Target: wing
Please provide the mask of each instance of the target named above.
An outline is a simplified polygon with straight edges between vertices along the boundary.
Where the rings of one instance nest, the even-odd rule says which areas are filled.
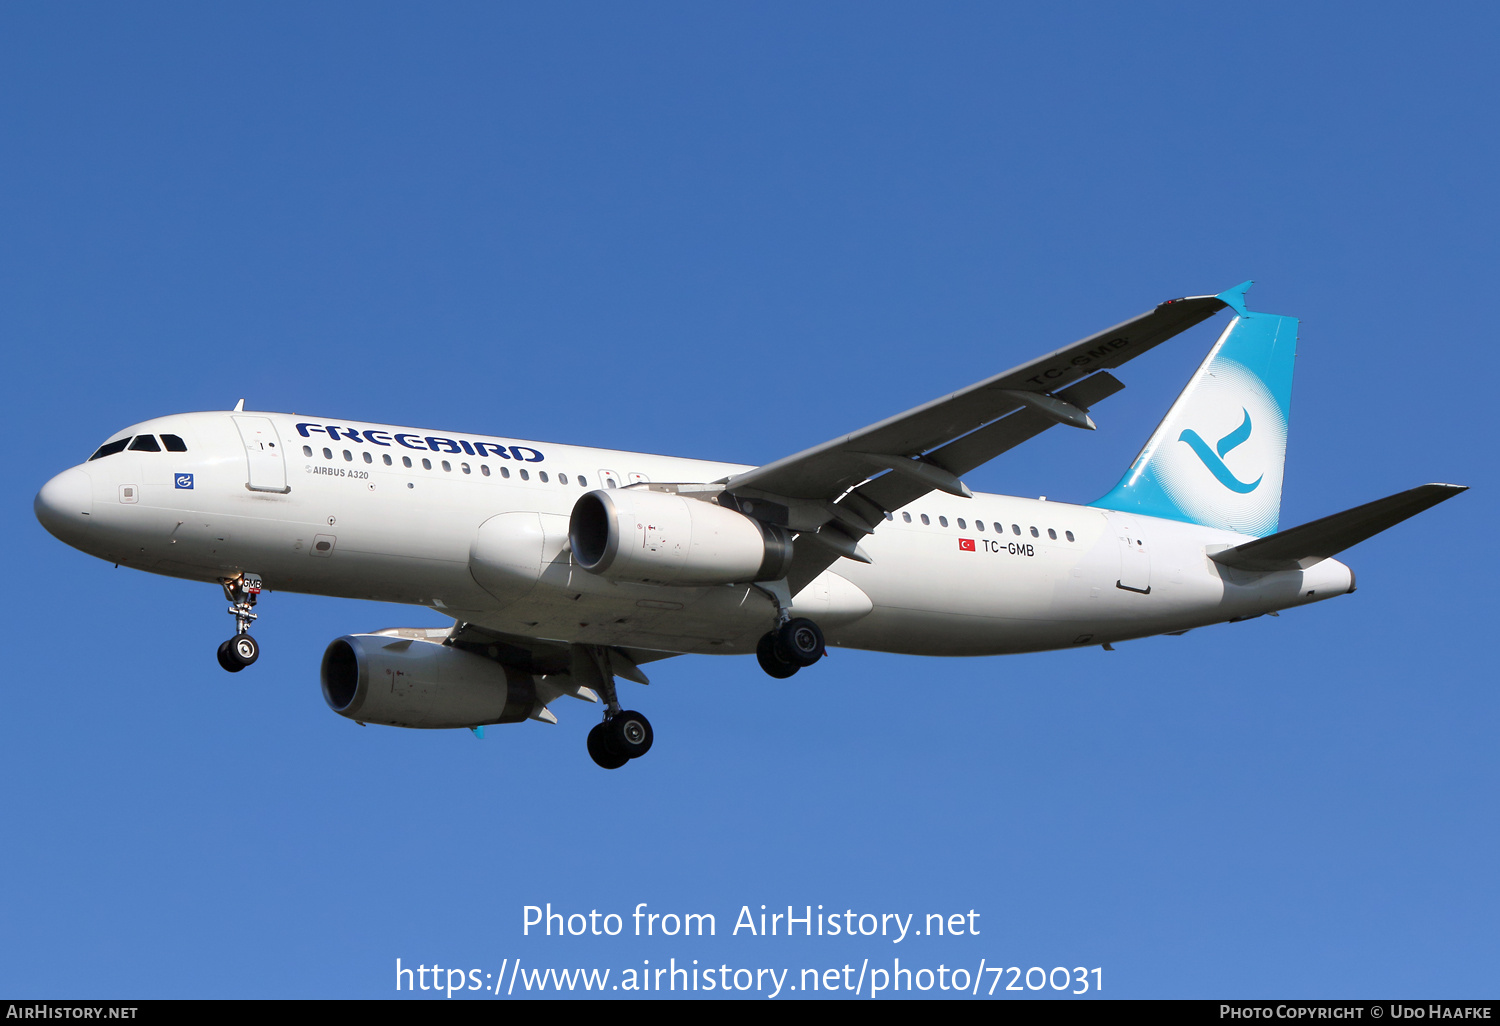
[[[727,479],[721,501],[765,521],[784,525],[818,544],[797,546],[789,582],[793,595],[841,556],[869,562],[857,543],[891,512],[936,489],[968,496],[960,476],[1059,422],[1092,430],[1088,407],[1125,387],[1108,372],[1233,304],[1248,283],[1218,296],[1189,297],[1165,302],[1148,312],[1027,363],[847,435]]]

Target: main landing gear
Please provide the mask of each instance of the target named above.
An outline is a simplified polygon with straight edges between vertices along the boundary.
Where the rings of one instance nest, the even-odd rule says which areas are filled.
[[[639,712],[621,709],[617,696],[609,649],[595,645],[577,645],[573,647],[571,674],[576,681],[597,691],[604,700],[605,712],[603,721],[592,728],[587,737],[587,750],[596,764],[605,769],[618,769],[631,760],[645,755],[653,745],[654,735],[648,719]]]
[[[587,748],[592,759],[601,767],[607,769],[618,769],[634,758],[638,758],[648,752],[654,740],[652,728],[645,716],[635,711],[622,710],[592,728],[587,739]]]
[[[801,668],[814,664],[826,654],[824,637],[819,627],[811,620],[804,618],[790,618],[762,637],[758,643],[756,653],[761,667],[770,676],[780,679],[789,678]]]
[[[238,672],[256,661],[259,655],[258,643],[248,633],[250,624],[258,617],[252,610],[262,589],[262,582],[257,574],[242,573],[236,577],[220,581],[231,604],[229,611],[236,618],[236,635],[219,646],[217,656],[219,664],[228,672]]]

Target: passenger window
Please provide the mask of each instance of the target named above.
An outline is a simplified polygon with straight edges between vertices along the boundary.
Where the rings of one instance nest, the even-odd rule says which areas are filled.
[[[130,437],[120,439],[106,443],[99,448],[89,459],[90,461],[116,454],[124,450],[129,443]]]
[[[324,459],[330,460],[334,457],[330,448],[324,447],[322,451]]]
[[[489,467],[486,465],[480,465],[480,469],[483,476],[489,477],[491,474]]]
[[[927,514],[920,514],[920,520],[924,526],[930,526],[930,520]]]
[[[305,457],[312,457],[313,451],[310,446],[304,445],[302,448]]]
[[[406,468],[410,468],[413,466],[411,458],[408,456],[403,456],[402,459],[403,466]]]
[[[957,521],[957,525],[959,529],[963,530],[967,530],[967,524],[965,519],[959,518]]]
[[[471,473],[471,469],[468,463],[462,463],[460,465],[462,473],[466,474],[466,475]]]
[[[372,454],[367,451],[362,454],[364,462],[368,464],[373,463],[373,459]]]
[[[577,480],[578,484],[582,487],[587,487],[587,483],[586,478],[582,475],[578,475]]]
[[[390,466],[394,463],[390,454],[382,454],[383,463],[387,466]]]
[[[1014,534],[1018,536],[1022,534],[1021,527],[1017,524],[1013,524],[1012,527]]]
[[[888,511],[884,514],[887,521],[893,521],[894,519],[893,514]]]
[[[910,512],[904,512],[902,514],[904,522],[908,523],[912,523],[912,518]]]
[[[939,516],[939,525],[946,528],[948,525],[948,519],[944,516]]]
[[[985,532],[985,525],[983,521],[975,520],[975,527],[976,531],[981,532]]]
[[[345,461],[352,462],[353,458],[352,453],[347,449],[342,452]]]
[[[1048,535],[1051,540],[1057,540],[1057,535],[1055,530],[1048,528]]]
[[[529,480],[529,471],[525,469],[522,469],[519,471],[519,475],[522,480]]]
[[[563,473],[559,473],[558,478],[559,483],[563,485],[568,485],[568,480],[567,475]]]
[[[538,477],[541,482],[545,484],[549,480],[547,472],[543,471],[539,471]]]
[[[131,451],[138,451],[157,452],[161,451],[160,446],[154,435],[142,435],[135,438],[129,447]]]
[[[452,468],[450,462],[444,459],[441,463],[442,469],[446,472],[451,472]]]
[[[1076,541],[1074,534],[1070,531],[1065,531],[1065,535],[1066,539],[1070,542]]]
[[[1039,537],[1038,529],[1034,525],[1030,529],[1031,537]]]
[[[162,434],[161,439],[165,447],[167,452],[187,452],[187,446],[181,437],[174,434]]]
[[[428,470],[432,470],[432,465],[430,459],[424,458],[421,460],[423,469]]]
[[[505,466],[500,466],[500,473],[502,477],[507,479],[511,476],[509,468]]]

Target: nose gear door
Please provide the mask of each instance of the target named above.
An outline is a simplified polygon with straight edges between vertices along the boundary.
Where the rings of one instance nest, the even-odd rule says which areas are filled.
[[[263,417],[235,416],[234,420],[245,447],[248,463],[248,489],[252,491],[269,492],[284,494],[290,491],[287,481],[283,454],[277,444],[277,435],[271,420]]]

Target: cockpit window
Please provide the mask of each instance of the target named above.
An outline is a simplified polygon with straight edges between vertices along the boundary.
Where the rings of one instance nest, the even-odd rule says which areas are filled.
[[[187,452],[187,446],[181,437],[174,434],[162,434],[161,439],[167,452]]]
[[[131,451],[136,451],[159,452],[161,448],[155,436],[149,434],[138,436],[134,439],[129,447]]]
[[[101,446],[88,460],[91,461],[116,454],[124,450],[131,439],[127,437],[108,442]]]

